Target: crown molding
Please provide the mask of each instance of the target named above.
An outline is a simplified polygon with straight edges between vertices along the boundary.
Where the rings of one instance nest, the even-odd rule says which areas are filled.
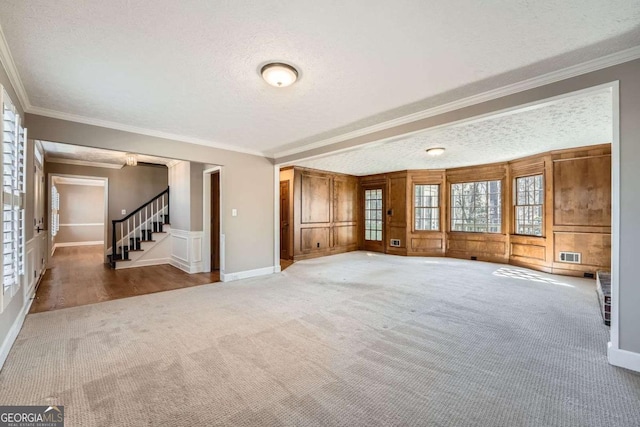
[[[539,87],[577,76],[634,60],[640,58],[640,46],[632,48],[539,76],[448,103],[357,130],[308,144],[285,150],[271,153],[277,162],[281,158],[334,144],[421,120],[503,97]]]
[[[228,144],[218,143],[209,140],[193,137],[165,132],[144,128],[78,115],[56,111],[39,107],[31,107],[26,110],[27,113],[63,120],[95,126],[132,133],[181,142],[190,143],[213,148],[259,156],[266,156],[263,152],[255,150],[245,149]]]
[[[334,144],[369,134],[460,109],[577,76],[640,58],[640,46],[631,48],[526,80],[411,114],[354,131],[282,151],[263,151],[240,148],[229,144],[218,143],[204,139],[159,131],[78,115],[32,106],[12,56],[4,34],[0,26],[0,60],[25,112],[37,115],[149,136],[211,147],[219,149],[264,157],[277,159]]]
[[[173,159],[166,164],[167,168],[169,168],[173,167],[182,162],[181,160]]]
[[[96,167],[114,169],[121,169],[124,165],[115,164],[109,163],[96,162],[81,160],[61,158],[51,157],[46,157],[46,162],[64,164],[83,166]]]
[[[1,26],[0,27],[0,60],[8,76],[9,80],[17,95],[23,110],[31,109],[31,105],[26,91],[15,64]]]

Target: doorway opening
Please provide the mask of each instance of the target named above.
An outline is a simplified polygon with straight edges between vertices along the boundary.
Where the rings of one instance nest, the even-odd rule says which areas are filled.
[[[384,212],[385,207],[384,200],[385,191],[383,185],[364,185],[362,198],[363,202],[362,211],[363,224],[361,228],[364,250],[379,252],[384,252],[385,248],[384,241],[385,217]]]
[[[279,243],[280,249],[279,254],[281,271],[293,264],[294,254],[294,231],[292,226],[293,216],[293,184],[294,172],[293,168],[282,168],[279,174],[279,191],[278,195],[279,205]]]
[[[225,266],[224,247],[224,235],[222,232],[222,183],[223,175],[221,166],[216,166],[203,171],[203,243],[202,247],[203,253],[203,271],[208,272],[219,272],[222,278]]]

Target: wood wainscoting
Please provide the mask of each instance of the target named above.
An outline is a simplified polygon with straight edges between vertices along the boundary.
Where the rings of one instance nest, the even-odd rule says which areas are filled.
[[[359,249],[380,251],[389,254],[419,256],[443,256],[513,264],[553,273],[579,276],[610,268],[611,256],[611,144],[598,145],[550,152],[508,162],[443,170],[412,170],[358,177],[294,167],[294,260],[302,259]],[[451,206],[450,188],[457,183],[501,180],[502,221],[500,233],[483,233],[452,231],[450,213]],[[516,234],[515,222],[515,183],[518,178],[542,175],[544,190],[542,236]],[[415,185],[439,185],[439,230],[415,230]],[[374,248],[364,240],[364,189],[383,188],[384,221],[382,242]],[[571,263],[561,260],[560,252],[580,252],[581,263]],[[395,246],[390,245],[392,240],[400,242]]]
[[[358,178],[351,176],[295,167],[294,172],[293,210],[294,226],[293,233],[294,237],[293,248],[294,260],[299,260],[350,251],[358,249]]]

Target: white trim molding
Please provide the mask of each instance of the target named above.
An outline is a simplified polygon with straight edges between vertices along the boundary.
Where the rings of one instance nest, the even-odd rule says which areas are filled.
[[[232,273],[220,273],[220,280],[223,282],[227,282],[245,279],[255,277],[272,274],[280,271],[280,266],[270,266],[272,267],[267,267],[250,270],[248,270]]]
[[[0,63],[2,63],[7,74],[10,82],[14,89],[19,99],[18,99],[24,110],[27,111],[31,106],[27,93],[12,56],[7,42],[1,27],[0,25]]]
[[[35,289],[33,289],[26,299],[20,312],[13,322],[0,348],[0,369],[2,368],[7,358],[12,347],[15,342],[22,327],[33,302],[35,295]]]
[[[126,262],[118,263],[117,270],[131,268],[160,265],[168,264],[172,264],[171,258],[158,258],[154,259],[145,259],[137,260],[133,262]]]
[[[610,364],[615,366],[620,367],[638,372],[640,372],[640,354],[624,350],[618,348],[614,348],[611,343],[609,343],[608,354],[608,360]]]
[[[518,93],[609,67],[640,58],[640,46],[632,48],[579,64],[529,79],[461,99],[374,125],[326,139],[306,144],[299,144],[294,148],[270,153],[277,162],[282,158],[346,141],[373,133],[432,117]]]
[[[60,158],[50,157],[46,156],[46,162],[62,164],[66,164],[83,166],[104,168],[115,169],[122,169],[124,165],[114,164],[110,163],[96,162],[81,160]],[[86,183],[82,185],[87,185]]]
[[[98,245],[102,245],[104,244],[104,240],[100,240],[99,241],[95,241],[73,242],[69,242],[55,243],[54,246],[54,252],[56,248],[63,247],[85,246]]]
[[[203,272],[202,251],[203,231],[188,231],[175,229],[171,229],[171,255],[170,264],[190,274]]]

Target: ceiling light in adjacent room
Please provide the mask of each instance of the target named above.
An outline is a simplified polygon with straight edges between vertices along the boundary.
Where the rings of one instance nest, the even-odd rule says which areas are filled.
[[[277,87],[284,87],[289,86],[297,80],[298,76],[298,71],[293,67],[287,64],[281,63],[271,63],[261,67],[261,74],[264,80],[271,85]]]
[[[136,154],[128,153],[126,155],[126,165],[129,166],[136,166],[138,162],[137,160],[137,156]]]
[[[439,156],[443,154],[445,150],[446,149],[439,147],[435,148],[431,148],[426,150],[426,153],[430,156]]]

